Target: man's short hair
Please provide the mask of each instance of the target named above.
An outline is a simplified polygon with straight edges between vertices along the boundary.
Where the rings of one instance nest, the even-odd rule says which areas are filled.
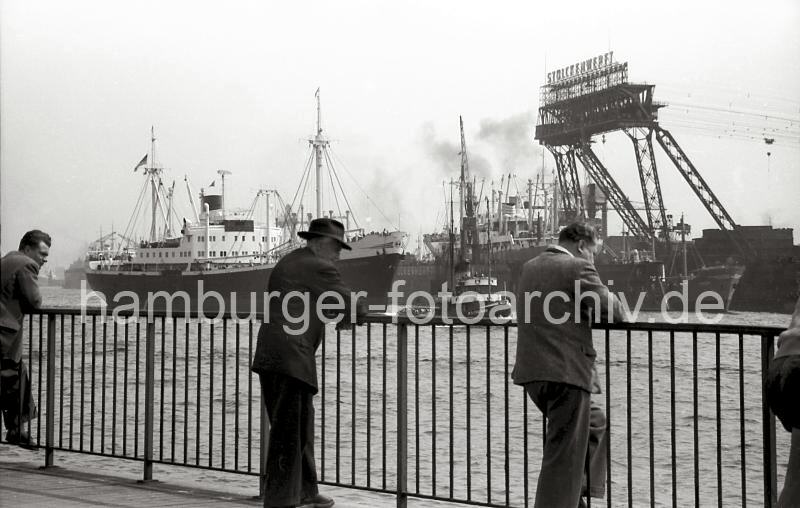
[[[46,233],[42,231],[37,229],[38,230],[32,230],[25,233],[20,242],[19,247],[20,251],[29,246],[31,247],[38,248],[40,242],[44,242],[48,247],[51,247],[51,237]]]
[[[596,243],[598,239],[595,229],[591,226],[584,223],[577,222],[571,224],[560,231],[559,236],[559,242],[568,241],[578,243],[581,239],[589,243]]]

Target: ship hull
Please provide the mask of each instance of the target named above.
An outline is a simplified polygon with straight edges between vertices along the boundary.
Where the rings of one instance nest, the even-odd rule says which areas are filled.
[[[731,310],[738,311],[773,312],[791,314],[800,294],[800,261],[792,260],[783,261],[771,260],[765,261],[758,260],[748,262],[731,302]]]
[[[95,270],[87,271],[86,277],[91,290],[103,293],[103,298],[110,307],[126,306],[133,308],[163,310],[187,308],[192,311],[215,312],[222,310],[237,314],[264,311],[265,295],[270,274],[274,265],[258,265],[205,271],[193,271],[164,269],[159,271]],[[387,304],[387,296],[402,256],[397,252],[364,257],[346,259],[336,262],[344,283],[354,291],[366,292],[366,300],[371,312],[384,311]]]
[[[684,297],[681,281],[665,282],[662,262],[644,261],[636,263],[597,263],[596,267],[603,283],[623,299],[630,310],[659,311],[663,309],[671,311],[694,311],[699,297],[705,292],[712,291],[721,298],[722,306],[718,311],[728,310],[743,271],[742,267],[714,267],[695,271],[687,286]],[[406,284],[401,287],[406,298],[414,291],[426,291],[436,296],[450,277],[447,264],[442,262],[420,263],[410,260],[400,264],[397,274],[397,280],[403,280]],[[506,255],[505,262],[492,265],[489,273],[489,266],[479,263],[471,265],[471,271],[476,274],[490,274],[498,279],[498,290],[517,292],[523,263],[538,254],[531,249],[525,249],[530,256],[526,258],[521,251],[512,256]],[[713,304],[717,300],[703,299],[705,305]],[[680,297],[674,293],[670,295],[671,290],[679,292]]]

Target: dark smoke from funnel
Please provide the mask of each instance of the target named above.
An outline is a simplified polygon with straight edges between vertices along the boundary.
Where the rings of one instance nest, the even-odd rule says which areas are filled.
[[[460,174],[461,154],[460,143],[438,139],[436,131],[432,124],[428,123],[422,127],[422,142],[426,153],[435,163],[442,176],[456,178]],[[469,140],[467,140],[467,151],[470,171],[471,175],[480,178],[491,178],[491,165],[488,159],[470,148]],[[454,139],[458,139],[458,132],[456,128]]]
[[[535,123],[535,118],[533,112],[524,112],[499,120],[489,118],[481,120],[478,135],[478,139],[491,145],[502,164],[504,170],[512,170],[521,174],[538,171],[541,165],[541,149],[535,144],[533,131]]]

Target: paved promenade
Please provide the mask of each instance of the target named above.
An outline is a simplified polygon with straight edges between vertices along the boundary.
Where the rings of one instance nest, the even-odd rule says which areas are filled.
[[[191,486],[159,481],[140,483],[133,477],[113,476],[92,470],[77,469],[73,466],[42,469],[43,453],[37,452],[26,458],[14,457],[14,447],[0,444],[0,506],[20,508],[26,507],[51,507],[56,506],[65,508],[94,506],[134,508],[147,507],[231,506],[260,507],[260,501],[252,497],[203,489]],[[321,490],[335,499],[337,508],[370,508],[395,506],[397,500],[392,496],[350,489],[321,486]],[[451,507],[460,505],[420,500],[409,500],[409,506],[419,507],[426,506]]]

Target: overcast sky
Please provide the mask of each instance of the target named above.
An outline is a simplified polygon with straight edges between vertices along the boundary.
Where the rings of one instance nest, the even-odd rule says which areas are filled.
[[[91,240],[114,228],[125,230],[144,178],[132,169],[150,147],[150,125],[155,126],[158,161],[165,166],[168,183],[175,179],[178,208],[189,218],[183,175],[188,175],[195,192],[214,181],[217,169],[231,170],[226,191],[228,205],[248,208],[258,187],[276,188],[288,200],[295,192],[308,156],[306,137],[314,132],[314,91],[321,86],[324,130],[332,139],[342,181],[362,226],[370,230],[399,225],[413,236],[442,227],[443,180],[458,176],[458,115],[464,116],[468,148],[474,171],[488,180],[512,172],[522,184],[542,168],[541,148],[533,139],[539,92],[546,72],[613,49],[615,59],[629,61],[631,81],[653,83],[657,99],[671,105],[660,113],[660,124],[670,130],[736,221],[800,229],[800,138],[800,5],[797,1],[719,2],[454,2],[146,2],[3,0],[0,4],[0,135],[2,252],[14,249],[23,232],[36,226],[53,234],[52,266],[69,264]],[[666,205],[673,214],[685,213],[696,231],[715,224],[656,145]],[[633,200],[641,201],[632,145],[621,133],[597,144],[597,152]],[[618,234],[621,224],[614,214],[609,232]],[[549,155],[544,159],[548,174],[554,165]]]

